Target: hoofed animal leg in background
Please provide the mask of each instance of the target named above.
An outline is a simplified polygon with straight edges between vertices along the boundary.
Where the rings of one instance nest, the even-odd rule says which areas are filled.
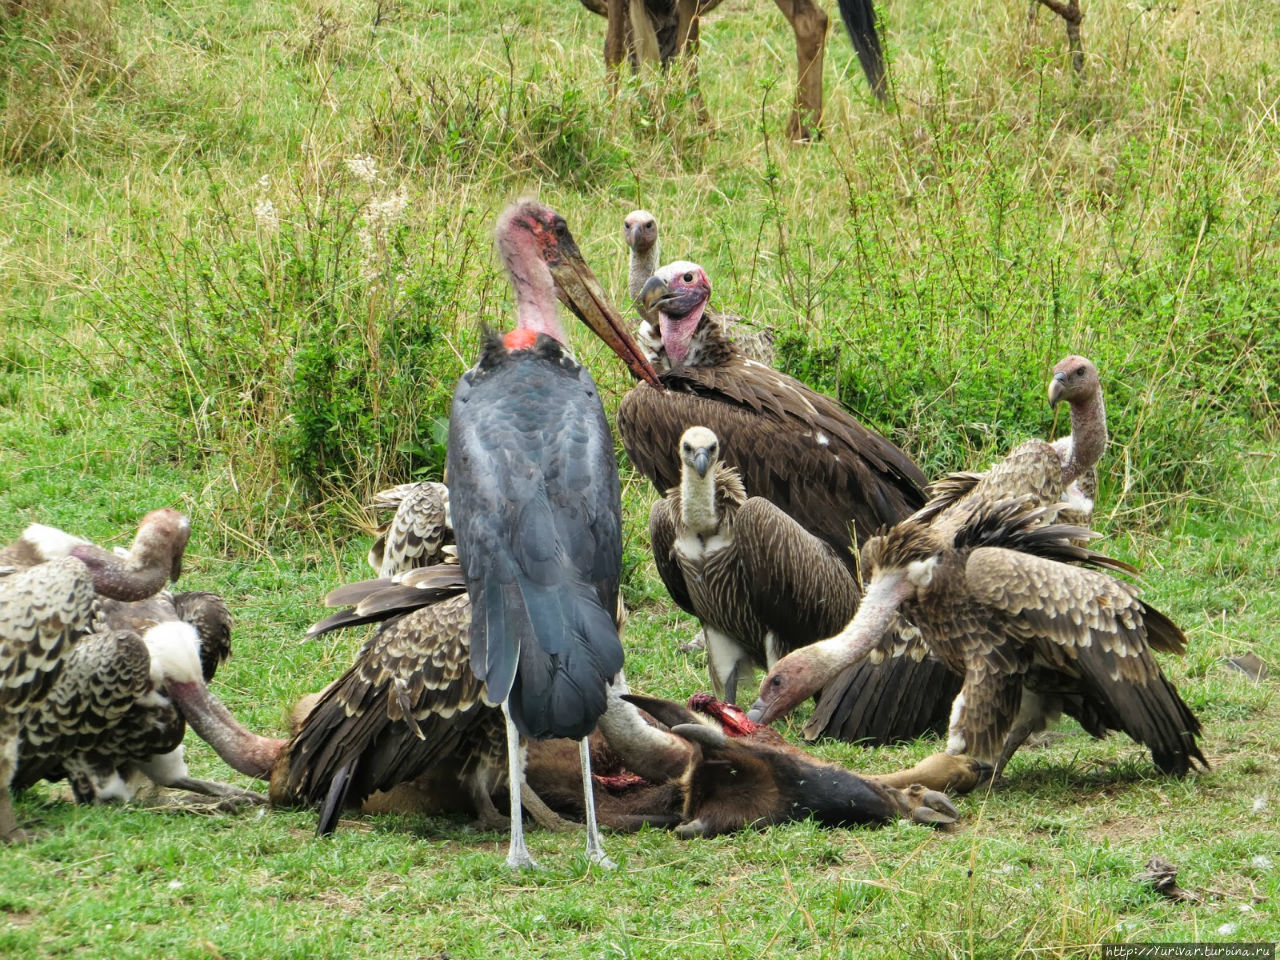
[[[796,38],[798,69],[798,82],[794,107],[787,126],[787,134],[792,140],[807,141],[815,139],[819,135],[823,109],[822,72],[824,51],[829,20],[825,12],[812,0],[775,0],[776,4],[790,22]]]

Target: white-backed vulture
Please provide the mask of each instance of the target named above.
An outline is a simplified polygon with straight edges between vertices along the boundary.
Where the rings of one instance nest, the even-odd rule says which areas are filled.
[[[736,470],[722,462],[718,441],[712,430],[696,425],[681,436],[679,455],[683,463],[681,483],[651,507],[649,529],[656,567],[675,602],[702,622],[707,638],[707,659],[716,696],[734,702],[738,680],[756,666],[767,668],[793,649],[833,635],[855,615],[861,588],[832,547],[815,536],[765,498],[746,496]]]
[[[839,635],[800,650],[779,661],[764,682],[750,716],[759,722],[772,722],[821,686],[824,679],[876,651],[893,652],[888,626],[899,617],[911,624],[922,642],[965,681],[952,706],[947,753],[969,755],[993,765],[997,775],[1025,738],[1065,711],[1096,737],[1118,729],[1149,748],[1159,770],[1182,777],[1197,763],[1208,766],[1195,740],[1201,725],[1161,671],[1153,652],[1182,653],[1185,636],[1167,617],[1140,601],[1136,587],[1102,570],[1133,568],[1070,542],[1089,535],[1083,528],[1043,523],[1056,508],[1040,508],[1028,497],[976,504],[958,522],[905,521],[863,545],[863,564],[870,580],[857,614]]]
[[[712,286],[704,270],[694,263],[678,262],[662,268],[648,286],[645,297],[659,312],[662,339],[672,366],[660,374],[661,387],[640,383],[621,400],[616,422],[627,453],[635,467],[662,492],[680,483],[679,437],[691,426],[705,425],[719,437],[724,461],[738,471],[747,495],[767,499],[834,550],[854,577],[858,575],[854,536],[865,538],[925,505],[924,475],[904,452],[854,418],[840,404],[788,376],[742,356],[706,310]],[[831,736],[846,740],[885,744],[945,728],[948,706],[958,689],[957,680],[933,658],[895,658],[882,664],[860,663],[821,692],[822,721],[806,728],[806,737]]]

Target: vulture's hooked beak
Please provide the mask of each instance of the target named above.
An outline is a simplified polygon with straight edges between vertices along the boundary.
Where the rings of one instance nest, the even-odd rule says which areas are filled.
[[[1059,373],[1054,375],[1049,386],[1048,397],[1051,408],[1055,406],[1062,399],[1066,389],[1066,379],[1064,374]]]
[[[656,387],[662,387],[657,373],[625,328],[621,319],[611,304],[593,273],[582,257],[570,235],[565,231],[559,238],[556,258],[548,264],[554,279],[558,298],[624,361],[634,376]]]
[[[700,478],[704,478],[711,463],[711,455],[709,450],[704,447],[700,447],[694,453],[692,459],[692,465],[697,472]]]
[[[684,317],[707,300],[706,290],[696,287],[692,287],[676,291],[672,291],[665,282],[655,275],[649,279],[641,290],[639,300],[646,309],[659,311],[672,317]]]

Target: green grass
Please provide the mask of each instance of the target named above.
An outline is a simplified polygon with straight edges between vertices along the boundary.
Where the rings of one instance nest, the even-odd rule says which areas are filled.
[[[624,299],[623,214],[641,204],[659,214],[666,258],[693,257],[709,269],[717,303],[778,331],[784,368],[845,401],[916,456],[928,473],[982,465],[1021,437],[1062,431],[1043,404],[1046,370],[1068,351],[1089,354],[1104,377],[1113,442],[1103,466],[1100,524],[1107,548],[1144,569],[1146,597],[1187,630],[1189,654],[1164,666],[1204,722],[1212,771],[1181,782],[1155,778],[1146,754],[1124,738],[1093,742],[1071,723],[1045,747],[1021,750],[997,791],[962,799],[959,829],[818,830],[807,823],[690,843],[656,832],[608,838],[617,873],[584,869],[577,838],[533,834],[545,873],[514,878],[502,869],[505,839],[441,819],[374,817],[317,843],[305,811],[200,818],[134,807],[77,809],[53,786],[28,791],[17,807],[40,835],[30,847],[0,850],[0,955],[29,957],[904,957],[1090,956],[1107,940],[1280,940],[1279,718],[1274,681],[1251,685],[1221,663],[1249,649],[1277,667],[1280,476],[1280,170],[1275,163],[1275,70],[1280,4],[1086,5],[1084,77],[1071,75],[1060,22],[1017,3],[884,4],[897,108],[874,105],[837,28],[827,49],[825,139],[797,148],[781,136],[794,85],[792,33],[768,0],[729,0],[703,28],[702,88],[714,125],[699,127],[682,83],[634,77],[611,99],[602,79],[603,22],[571,0],[245,3],[33,0],[0,16],[0,497],[6,538],[34,519],[119,544],[144,510],[173,503],[194,518],[186,584],[223,592],[237,616],[236,651],[214,688],[249,726],[279,734],[291,701],[333,679],[360,641],[299,642],[327,588],[363,573],[365,493],[412,476],[439,477],[449,393],[474,355],[479,322],[507,323],[511,304],[489,241],[495,215],[511,198],[534,193],[563,213],[607,289]],[[636,689],[680,698],[706,685],[705,663],[675,650],[695,625],[671,606],[648,560],[644,518],[654,493],[625,472],[628,673]],[[1173,861],[1206,902],[1175,905],[1133,882],[1150,855]],[[927,742],[875,751],[824,743],[815,752],[866,771],[895,769],[937,749]],[[611,409],[629,384],[601,348],[573,334]],[[227,776],[211,750],[192,738],[188,751],[198,775]],[[349,160],[368,156],[377,174],[363,180]]]

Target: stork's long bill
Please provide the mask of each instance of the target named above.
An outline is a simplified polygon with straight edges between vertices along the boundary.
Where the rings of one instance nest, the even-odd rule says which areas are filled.
[[[661,384],[656,371],[628,332],[620,316],[609,300],[591,269],[586,264],[568,228],[556,230],[555,244],[548,249],[547,263],[555,282],[557,297],[625,362],[633,376],[659,388]],[[564,222],[557,217],[558,226]]]

